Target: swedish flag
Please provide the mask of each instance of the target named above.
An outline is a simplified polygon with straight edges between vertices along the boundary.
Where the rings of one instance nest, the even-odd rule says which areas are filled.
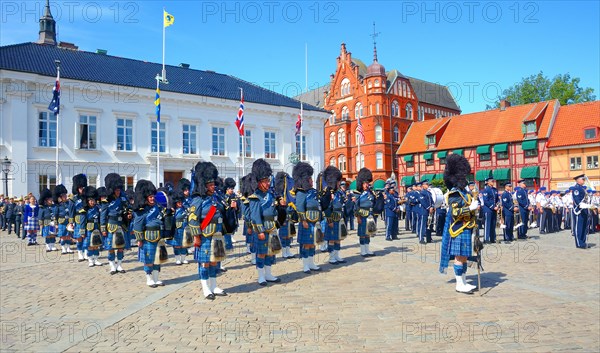
[[[161,111],[160,102],[160,90],[158,87],[156,90],[156,95],[154,103],[156,107],[156,110],[157,122],[160,123],[160,109]]]
[[[173,24],[174,22],[174,16],[173,16],[165,11],[163,9],[164,17],[164,27],[167,27]]]

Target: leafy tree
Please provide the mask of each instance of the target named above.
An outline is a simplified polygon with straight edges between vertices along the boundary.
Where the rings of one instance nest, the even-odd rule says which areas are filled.
[[[503,91],[502,96],[497,98],[497,102],[493,105],[487,105],[486,110],[494,109],[499,107],[501,99],[506,99],[513,105],[519,105],[555,99],[558,99],[561,105],[585,102],[597,100],[593,88],[580,86],[580,78],[576,77],[572,78],[569,74],[560,74],[551,79],[545,76],[541,70],[539,73],[528,77],[524,77],[521,81]]]

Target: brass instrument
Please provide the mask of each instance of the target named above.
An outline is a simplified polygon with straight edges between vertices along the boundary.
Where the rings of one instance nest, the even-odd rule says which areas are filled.
[[[519,204],[517,198],[517,194],[515,191],[512,195],[513,203],[514,208],[516,209],[515,214],[515,224],[513,229],[517,231],[519,227],[523,225],[523,222],[522,222],[520,213],[519,208]]]
[[[591,182],[587,176],[584,176],[584,185],[589,189],[594,191],[594,192],[596,191]],[[583,201],[591,206],[592,204],[591,196],[586,191],[586,194]]]

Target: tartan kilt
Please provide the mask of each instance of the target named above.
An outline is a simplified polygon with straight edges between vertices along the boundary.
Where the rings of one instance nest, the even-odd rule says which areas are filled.
[[[472,229],[466,229],[460,234],[454,238],[450,237],[449,242],[449,254],[456,256],[468,256],[466,257],[472,256]]]
[[[306,222],[308,223],[308,228],[304,228],[302,224],[303,223],[299,223],[297,233],[297,242],[302,245],[313,245],[315,241],[314,238],[314,233],[315,223],[310,222]]]
[[[340,225],[338,220],[337,222],[333,221],[333,227],[329,227],[329,223],[325,223],[325,227],[324,238],[327,241],[336,241],[340,240],[339,237],[339,229]]]
[[[26,223],[25,224],[24,229],[27,231],[33,231],[38,232],[40,229],[39,220],[35,217],[29,217]]]
[[[210,263],[211,251],[212,250],[211,245],[212,237],[209,237],[201,236],[201,245],[200,247],[196,247],[194,253],[194,259],[200,263]]]
[[[270,235],[270,233],[268,232],[264,232],[265,238],[265,240],[259,240],[258,237],[258,233],[254,233],[253,240],[253,248],[254,252],[258,255],[267,255],[268,253],[268,243]]]

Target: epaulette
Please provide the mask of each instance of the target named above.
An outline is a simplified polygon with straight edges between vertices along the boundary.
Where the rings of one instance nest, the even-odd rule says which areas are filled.
[[[248,196],[248,199],[260,199],[257,195],[253,193],[252,195]]]
[[[357,190],[352,190],[351,192],[357,195],[361,195],[363,193]]]

